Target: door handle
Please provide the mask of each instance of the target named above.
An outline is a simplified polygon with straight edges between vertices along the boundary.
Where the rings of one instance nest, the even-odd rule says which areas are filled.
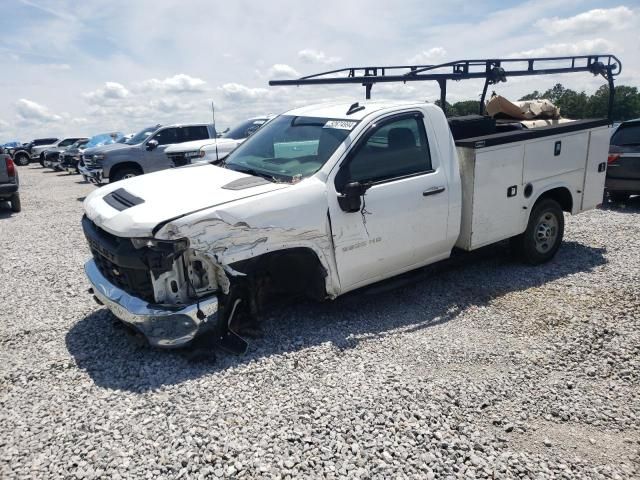
[[[423,196],[428,196],[437,194],[441,193],[446,190],[444,186],[437,186],[439,187],[435,187],[427,189],[428,190],[423,191]]]

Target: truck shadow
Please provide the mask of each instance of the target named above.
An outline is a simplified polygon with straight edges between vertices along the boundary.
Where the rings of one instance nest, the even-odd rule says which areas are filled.
[[[194,352],[193,348],[172,351],[152,349],[134,337],[103,307],[77,322],[66,335],[66,344],[78,367],[86,371],[97,385],[105,388],[139,392],[145,392],[195,379],[264,358],[326,344],[342,352],[354,347],[363,339],[369,340],[395,334],[399,330],[406,332],[429,328],[453,320],[470,307],[487,305],[505,294],[534,287],[580,272],[588,272],[606,263],[605,249],[589,247],[575,242],[565,242],[553,261],[540,267],[525,266],[513,260],[504,244],[495,245],[436,264],[343,296],[332,302],[316,303],[307,302],[277,306],[271,310],[263,321],[264,337],[250,341],[249,351],[242,356],[210,352]],[[195,355],[200,361],[192,361]]]

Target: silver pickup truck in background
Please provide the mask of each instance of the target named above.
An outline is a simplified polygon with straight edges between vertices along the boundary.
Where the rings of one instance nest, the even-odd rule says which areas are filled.
[[[215,138],[216,133],[212,124],[188,124],[162,125],[158,124],[141,130],[129,140],[124,143],[116,143],[95,148],[85,150],[83,154],[83,161],[84,167],[80,170],[86,180],[98,185],[115,182],[124,179],[169,168],[173,166],[164,151],[169,145],[203,139]]]

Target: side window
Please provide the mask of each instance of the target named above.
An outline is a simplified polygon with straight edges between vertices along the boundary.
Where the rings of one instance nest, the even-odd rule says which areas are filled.
[[[613,145],[621,146],[628,145],[640,145],[640,124],[633,124],[626,126],[621,126],[616,132],[610,142]]]
[[[185,142],[199,140],[208,139],[210,135],[206,126],[190,126],[188,127],[184,127],[180,129],[179,142]]]
[[[432,167],[427,138],[422,118],[417,116],[401,118],[385,123],[368,134],[364,144],[360,145],[357,150],[342,167],[336,179],[336,185],[339,190],[347,183],[354,182],[366,183],[383,181],[414,174],[424,173],[431,171]]]
[[[60,148],[61,147],[65,147],[75,143],[76,139],[66,139],[59,143]]]
[[[177,142],[177,128],[168,128],[160,131],[153,136],[153,140],[156,140],[158,143],[158,145],[163,145],[172,144]]]

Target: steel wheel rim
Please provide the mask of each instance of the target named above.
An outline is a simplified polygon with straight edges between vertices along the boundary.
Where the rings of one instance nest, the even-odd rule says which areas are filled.
[[[540,253],[545,254],[551,251],[556,242],[558,235],[558,229],[559,223],[557,217],[551,212],[544,212],[539,218],[534,231],[534,241],[536,250]]]

